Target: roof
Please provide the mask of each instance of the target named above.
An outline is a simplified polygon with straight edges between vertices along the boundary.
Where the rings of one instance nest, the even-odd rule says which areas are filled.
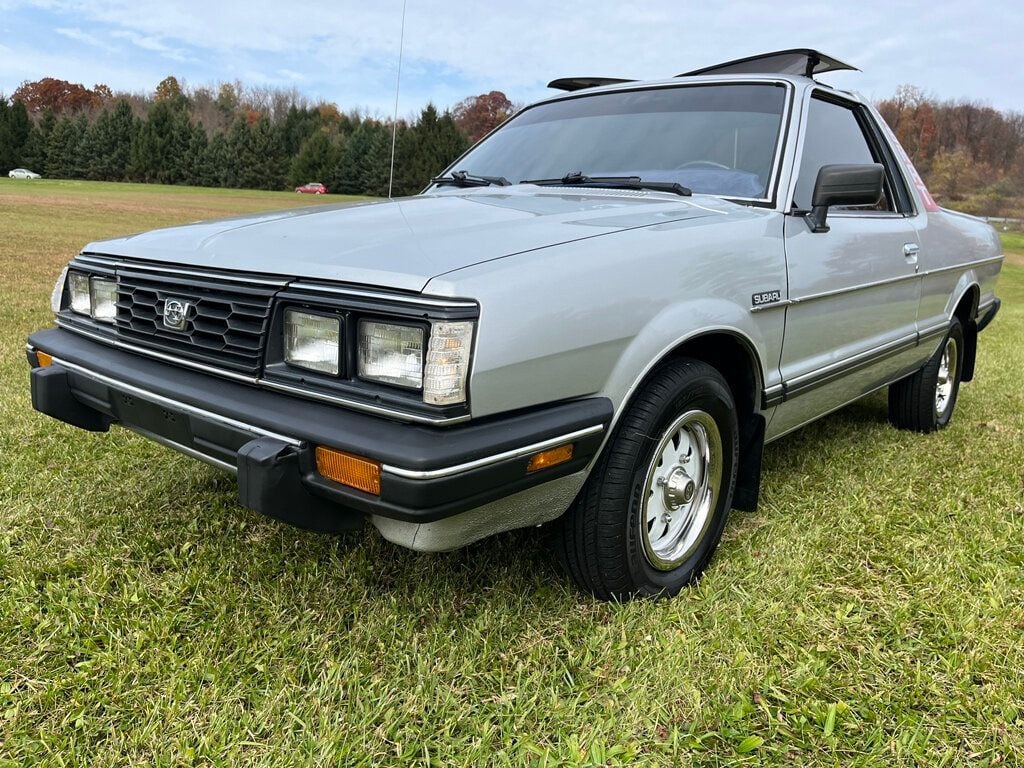
[[[780,75],[810,77],[828,72],[846,70],[860,71],[853,66],[813,49],[797,48],[765,53],[734,60],[679,74],[676,78],[708,75],[747,74]],[[588,76],[560,78],[549,82],[548,87],[569,92],[590,88],[637,81],[632,79]]]

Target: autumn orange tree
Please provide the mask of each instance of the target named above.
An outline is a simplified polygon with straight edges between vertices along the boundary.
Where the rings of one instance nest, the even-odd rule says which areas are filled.
[[[879,103],[879,111],[893,130],[923,176],[932,192],[942,204],[982,215],[1021,215],[1024,211],[1024,113],[1002,112],[986,105],[970,101],[941,101],[912,86],[901,86],[893,97]]]
[[[467,98],[455,105],[452,110],[452,115],[456,125],[467,136],[472,143],[477,141],[511,116],[514,110],[512,103],[502,91],[490,91],[489,93]]]

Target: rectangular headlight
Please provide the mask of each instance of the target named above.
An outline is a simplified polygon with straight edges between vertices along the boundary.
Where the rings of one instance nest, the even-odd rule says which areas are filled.
[[[470,321],[450,322],[433,322],[426,360],[424,379],[424,402],[435,405],[447,405],[465,402],[467,398],[467,382],[474,328],[474,323]]]
[[[96,277],[90,279],[91,314],[94,319],[103,322],[113,323],[116,316],[117,284],[115,280]]]
[[[78,314],[91,315],[91,297],[90,280],[88,275],[84,273],[75,271],[68,272],[68,287],[70,299],[70,309]]]
[[[367,320],[360,320],[358,327],[358,373],[361,378],[416,389],[421,388],[423,381],[424,332],[422,328]]]
[[[340,368],[340,319],[291,309],[287,309],[284,316],[284,358],[286,363],[301,368],[333,375],[338,375]]]

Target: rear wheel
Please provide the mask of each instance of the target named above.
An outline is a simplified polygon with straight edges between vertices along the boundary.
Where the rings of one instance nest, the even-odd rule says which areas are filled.
[[[735,407],[729,387],[717,370],[700,361],[682,359],[662,366],[630,405],[576,503],[558,523],[558,552],[570,576],[580,587],[603,599],[624,599],[644,595],[669,596],[695,581],[709,562],[724,529],[735,483],[738,454],[738,428]]]
[[[889,418],[891,423],[898,428],[927,433],[947,426],[952,417],[958,394],[963,364],[964,337],[963,328],[958,318],[954,317],[947,335],[942,344],[932,357],[920,370],[889,387]]]

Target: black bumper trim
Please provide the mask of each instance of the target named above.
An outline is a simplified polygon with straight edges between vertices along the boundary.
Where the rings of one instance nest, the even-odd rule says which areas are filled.
[[[613,413],[610,400],[595,397],[442,429],[395,422],[229,382],[106,347],[62,330],[35,333],[28,342],[56,358],[51,368],[35,368],[32,377],[33,401],[37,409],[68,423],[101,430],[117,422],[215,465],[238,466],[240,490],[245,505],[301,525],[323,529],[326,518],[322,511],[289,516],[287,495],[267,493],[257,507],[249,468],[243,484],[243,462],[249,443],[269,439],[289,446],[283,471],[310,494],[358,512],[421,523],[441,519],[585,468],[598,452]],[[378,498],[326,480],[315,472],[312,447],[320,443],[382,461],[382,493]],[[564,442],[574,442],[575,454],[571,462],[531,475],[526,472],[530,452]],[[30,350],[29,362],[38,364]]]

